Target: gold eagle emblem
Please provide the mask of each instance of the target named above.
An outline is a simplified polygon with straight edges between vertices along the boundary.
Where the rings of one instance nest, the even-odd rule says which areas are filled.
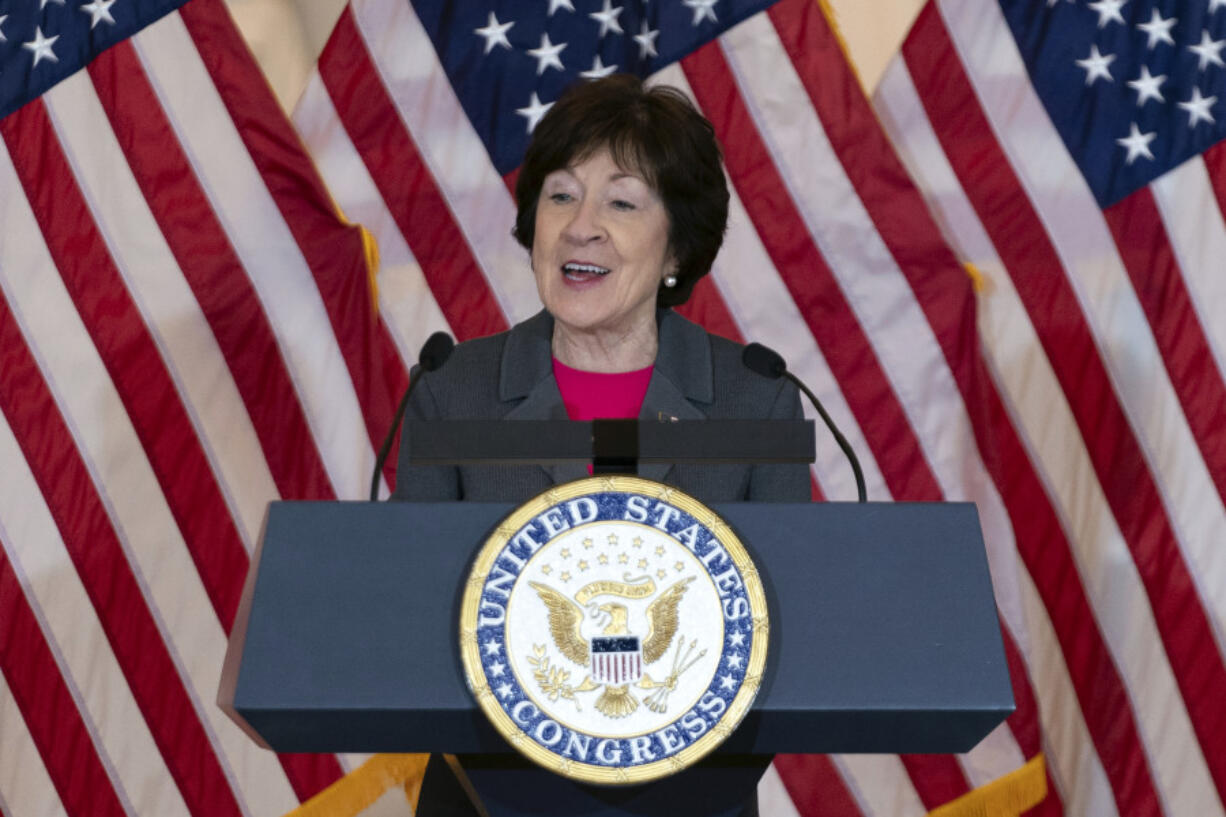
[[[548,585],[534,581],[528,582],[547,609],[549,630],[555,646],[566,659],[591,671],[573,693],[604,688],[594,707],[604,715],[614,718],[626,717],[637,709],[639,701],[630,688],[632,684],[642,689],[659,689],[647,701],[653,711],[664,711],[668,692],[675,688],[677,676],[707,651],[689,660],[694,643],[682,661],[680,653],[667,680],[656,682],[640,667],[656,663],[666,652],[676,636],[679,628],[679,604],[694,576],[678,580],[652,600],[646,611],[647,635],[641,641],[630,631],[628,606],[611,601],[600,604],[588,601],[586,613],[600,622],[601,632],[589,638],[583,635],[585,607]],[[579,597],[607,594],[637,597],[654,586],[648,579],[646,584],[625,585],[612,582],[580,592]],[[607,659],[610,654],[616,659],[611,664]]]

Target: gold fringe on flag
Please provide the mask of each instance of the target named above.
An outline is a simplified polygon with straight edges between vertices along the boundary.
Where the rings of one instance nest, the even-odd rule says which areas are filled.
[[[981,294],[987,292],[988,281],[981,271],[973,264],[969,262],[962,262],[963,267],[968,276],[971,280],[974,291]]]
[[[370,293],[372,306],[375,314],[379,312],[378,299],[378,287],[377,276],[380,265],[380,256],[377,241],[372,233],[362,224],[351,221],[342,209],[325,185],[326,191],[333,209],[338,219],[346,226],[356,227],[359,231],[362,243],[363,252],[367,275],[368,288]]]
[[[356,224],[360,231],[367,270],[368,282],[373,308],[376,314],[379,310],[378,303],[378,285],[377,276],[380,264],[380,257],[377,242],[372,233],[362,224]]]
[[[930,812],[928,817],[1014,817],[1039,804],[1047,796],[1047,783],[1044,755],[1040,753],[1018,769],[962,796]]]
[[[428,758],[428,754],[376,754],[361,766],[283,817],[350,817],[359,813],[395,787],[402,789],[409,804],[415,814],[422,781]]]

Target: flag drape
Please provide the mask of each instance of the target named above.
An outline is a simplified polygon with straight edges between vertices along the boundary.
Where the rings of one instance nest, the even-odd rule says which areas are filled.
[[[280,496],[335,498],[373,462],[365,418],[384,428],[392,410],[377,359],[366,348],[378,337],[361,231],[339,218],[301,143],[219,0],[203,0],[171,12],[167,3],[114,5],[93,27],[81,27],[81,8],[50,6],[34,21],[21,14],[4,20],[4,73],[29,75],[25,89],[46,90],[39,72],[76,58],[79,69],[0,121],[0,316],[4,361],[0,378],[2,468],[0,646],[5,670],[4,763],[0,764],[0,808],[15,814],[280,814],[339,778],[344,768],[335,756],[274,756],[257,748],[215,706],[218,670],[265,503]],[[36,62],[22,42],[41,33],[60,54]],[[110,26],[137,35],[116,41],[108,36]]]

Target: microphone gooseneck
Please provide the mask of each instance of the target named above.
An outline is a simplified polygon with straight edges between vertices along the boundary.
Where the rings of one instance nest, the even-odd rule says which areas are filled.
[[[399,428],[412,391],[424,374],[438,370],[447,362],[455,347],[455,342],[448,333],[440,331],[432,334],[423,345],[418,359],[419,369],[417,377],[412,378],[398,405],[393,424],[381,446],[372,475],[370,494],[370,501],[377,501],[379,476],[388,456],[392,443]]]
[[[852,448],[818,399],[809,388],[787,369],[785,361],[776,351],[756,342],[746,346],[742,355],[742,363],[752,371],[771,379],[785,377],[795,384],[806,396],[815,408],[832,434],[835,440],[846,456],[852,468],[856,484],[858,501],[862,503],[866,501],[866,488],[861,466]]]

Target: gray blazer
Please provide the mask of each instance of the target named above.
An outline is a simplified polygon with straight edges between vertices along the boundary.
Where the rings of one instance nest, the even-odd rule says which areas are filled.
[[[406,409],[405,423],[419,419],[567,419],[567,414],[552,371],[552,317],[544,311],[507,332],[459,344],[444,367],[423,376]],[[740,345],[711,334],[668,309],[657,311],[659,335],[658,354],[639,419],[715,419],[800,418],[802,413],[797,391],[789,381],[768,379],[743,367]],[[583,464],[544,466],[407,466],[407,447],[402,443],[393,500],[438,501],[454,500],[523,502],[559,483],[588,476]],[[704,502],[753,501],[809,501],[810,493],[809,471],[805,465],[645,465],[640,466],[639,475],[676,486]]]

